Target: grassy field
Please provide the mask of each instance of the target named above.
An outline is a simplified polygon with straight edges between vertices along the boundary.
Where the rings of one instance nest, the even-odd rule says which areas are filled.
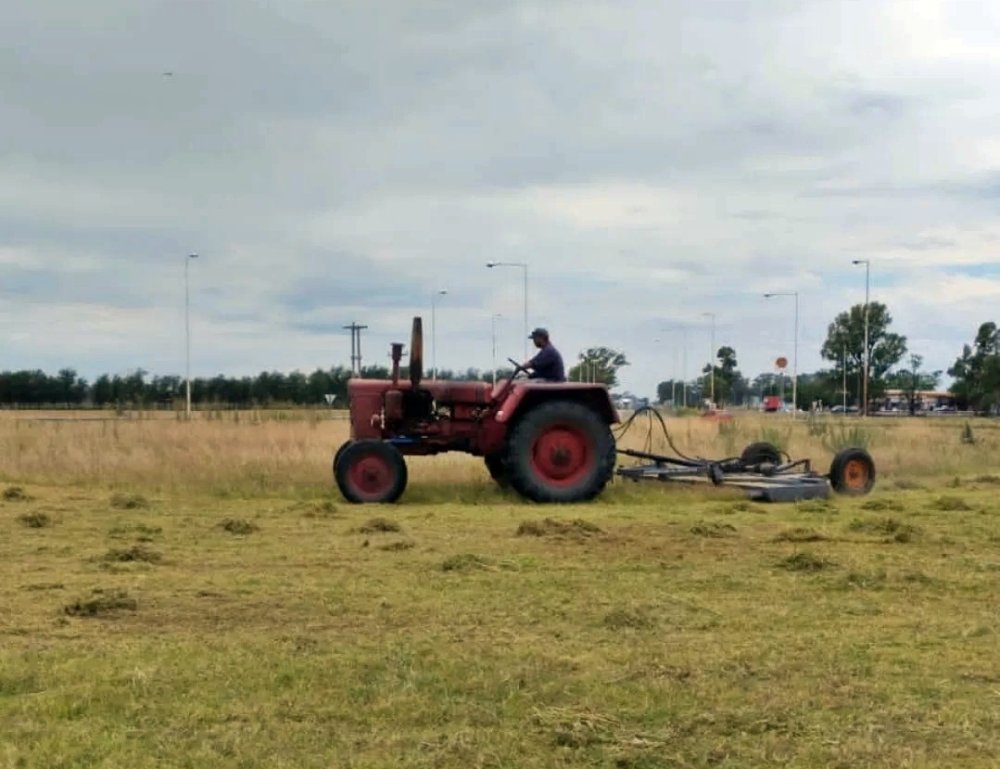
[[[1000,535],[996,500],[1000,482],[1000,433],[990,422],[972,422],[973,443],[963,442],[963,421],[912,420],[826,423],[750,417],[722,426],[691,418],[671,423],[679,446],[694,453],[730,455],[752,440],[769,439],[824,466],[844,442],[867,442],[881,471],[871,497],[777,506],[752,505],[729,493],[617,484],[592,505],[536,507],[498,491],[475,459],[448,456],[412,462],[410,487],[399,506],[357,507],[344,503],[329,482],[329,457],[345,436],[346,424],[314,414],[244,414],[184,423],[171,420],[44,421],[0,414],[0,768],[27,767],[826,767],[983,767],[1000,765]]]

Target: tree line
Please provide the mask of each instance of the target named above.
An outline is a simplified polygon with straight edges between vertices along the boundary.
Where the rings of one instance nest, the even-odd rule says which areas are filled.
[[[184,378],[172,375],[151,376],[141,368],[124,375],[103,374],[90,383],[68,367],[51,376],[40,370],[0,371],[0,406],[131,407],[172,407],[185,399]],[[336,366],[307,373],[263,371],[255,376],[195,378],[191,381],[192,403],[198,406],[266,407],[270,405],[323,405],[333,395],[334,405],[346,405],[350,368]],[[820,355],[832,365],[819,371],[799,374],[797,408],[808,409],[812,403],[860,405],[863,399],[864,333],[865,305],[859,304],[840,314],[830,323]],[[909,351],[906,337],[891,330],[892,317],[885,305],[873,301],[868,307],[869,400],[878,400],[890,389],[903,391],[912,411],[919,402],[917,393],[938,387],[943,372],[923,370],[923,356]],[[719,347],[711,367],[706,365],[697,379],[685,381],[669,379],[660,382],[656,393],[658,401],[680,403],[686,390],[687,404],[696,405],[713,395],[719,405],[746,405],[751,398],[784,394],[790,396],[791,384],[788,374],[767,372],[749,380],[738,368],[736,351],[730,346]],[[987,412],[1000,410],[1000,330],[995,322],[984,323],[947,372],[954,380],[951,390],[957,408]],[[596,382],[616,387],[620,368],[629,365],[624,353],[607,347],[593,347],[581,352],[567,373],[569,380]],[[470,368],[464,371],[439,370],[436,377],[443,380],[489,381],[509,376],[510,370],[494,372]],[[367,378],[386,378],[391,374],[386,366],[367,366],[360,374]]]
[[[865,305],[859,304],[837,315],[829,325],[820,355],[832,365],[819,371],[798,374],[796,408],[807,409],[814,403],[860,405],[864,399]],[[908,350],[907,338],[891,330],[892,318],[886,305],[875,302],[868,304],[869,402],[883,398],[888,390],[900,390],[912,414],[920,408],[919,392],[937,389],[943,371],[924,371],[922,355]],[[787,373],[764,373],[748,381],[736,367],[736,353],[730,346],[718,349],[712,368],[706,365],[698,379],[687,382],[669,379],[659,383],[657,395],[660,402],[681,402],[683,388],[687,388],[688,404],[696,404],[708,397],[714,378],[715,400],[720,404],[743,405],[752,397],[780,394],[782,390],[790,396],[790,378]],[[1000,330],[993,321],[980,326],[971,345],[966,344],[960,356],[947,372],[954,380],[950,390],[957,408],[988,412],[1000,410]]]
[[[0,406],[40,407],[169,408],[185,401],[186,390],[184,378],[175,375],[153,376],[141,369],[122,375],[102,374],[90,383],[73,369],[66,367],[53,376],[39,370],[0,371]],[[220,375],[209,378],[198,377],[191,380],[192,403],[199,406],[266,407],[272,405],[326,405],[328,396],[334,396],[334,405],[347,405],[347,383],[353,373],[348,367],[336,366],[328,369],[317,368],[313,373],[264,371],[254,376],[235,377]],[[472,368],[462,372],[442,370],[436,374],[440,380],[492,380],[493,373]],[[361,376],[368,378],[389,378],[390,370],[382,366],[369,366],[362,369]],[[409,374],[404,366],[402,375],[405,379]],[[498,372],[499,377],[510,372]]]

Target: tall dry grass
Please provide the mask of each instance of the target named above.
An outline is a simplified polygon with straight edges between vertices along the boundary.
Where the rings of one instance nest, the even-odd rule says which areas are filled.
[[[133,413],[121,418],[67,418],[21,412],[0,414],[0,481],[22,483],[139,488],[152,491],[196,491],[223,494],[326,493],[331,485],[330,460],[337,447],[348,437],[348,423],[325,412],[217,412],[185,422],[169,416]],[[882,479],[920,479],[1000,473],[1000,425],[982,419],[971,423],[975,443],[963,443],[964,420],[943,419],[855,420],[793,420],[787,416],[745,414],[726,424],[694,417],[666,420],[676,446],[688,455],[714,457],[737,455],[748,442],[770,440],[795,458],[810,457],[816,469],[824,472],[837,448],[862,443],[873,453]],[[454,487],[487,481],[480,459],[459,454],[409,459],[411,486]],[[639,419],[621,445],[670,453],[657,425],[650,434],[648,421]]]

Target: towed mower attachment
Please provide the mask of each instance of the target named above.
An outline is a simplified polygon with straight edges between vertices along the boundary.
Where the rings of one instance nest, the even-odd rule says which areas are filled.
[[[685,457],[674,446],[661,416],[656,414],[670,445],[679,456],[669,456],[630,449],[617,449],[618,454],[646,461],[640,464],[619,466],[616,471],[619,476],[636,481],[646,479],[739,488],[752,500],[775,502],[791,502],[828,497],[831,490],[847,495],[865,495],[873,488],[875,480],[875,465],[867,451],[860,448],[844,448],[834,457],[828,474],[823,475],[813,470],[809,459],[792,460],[771,443],[761,442],[749,444],[739,457],[719,460]]]

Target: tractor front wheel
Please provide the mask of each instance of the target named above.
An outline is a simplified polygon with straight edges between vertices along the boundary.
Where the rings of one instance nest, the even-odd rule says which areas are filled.
[[[397,501],[405,489],[407,481],[407,469],[403,457],[395,446],[378,440],[358,440],[343,447],[339,457],[335,462],[334,473],[337,484],[344,497],[351,503],[389,503]]]
[[[339,461],[345,450],[350,446],[353,441],[349,440],[343,443],[337,450],[334,457],[332,468],[333,466],[334,477],[336,477],[336,468]]]
[[[487,454],[484,458],[485,465],[491,477],[501,488],[505,488],[508,484],[508,472],[504,455],[499,452],[494,454]]]
[[[573,503],[591,499],[601,492],[612,476],[616,454],[610,427],[598,413],[582,404],[570,401],[550,401],[533,408],[517,422],[508,439],[506,466],[510,485],[521,495],[535,502],[552,503]]]

